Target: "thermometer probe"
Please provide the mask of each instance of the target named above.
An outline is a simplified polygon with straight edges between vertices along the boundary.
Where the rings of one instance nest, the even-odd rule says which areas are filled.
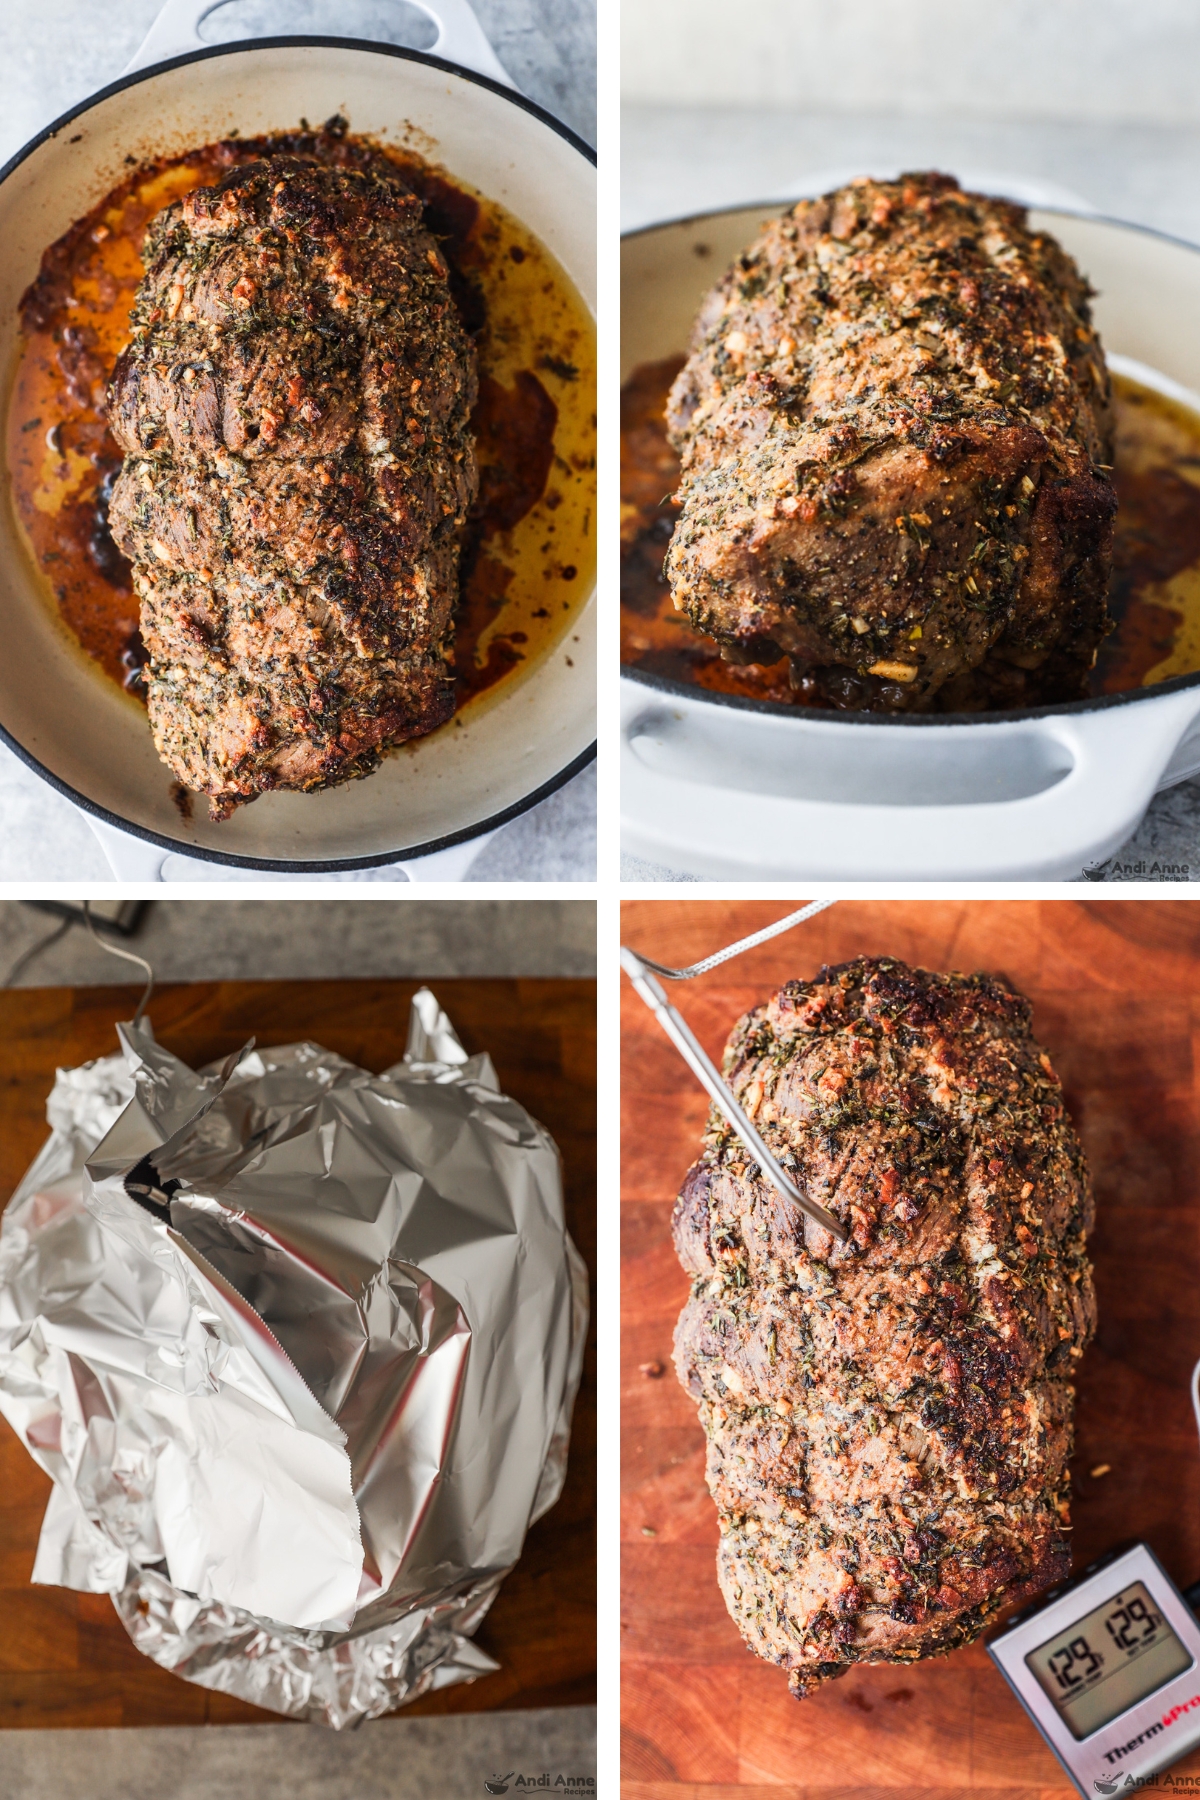
[[[669,1003],[656,975],[675,980],[688,980],[796,925],[833,903],[819,900],[695,964],[681,969],[667,967],[622,946],[620,953],[621,964],[635,988],[760,1167],[767,1180],[798,1209],[841,1242],[847,1241],[850,1233],[834,1215],[802,1192],[776,1159],[677,1009]]]

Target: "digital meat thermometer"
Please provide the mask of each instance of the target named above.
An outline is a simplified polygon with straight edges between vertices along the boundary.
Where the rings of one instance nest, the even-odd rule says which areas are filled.
[[[1087,1800],[1131,1790],[1178,1760],[1200,1741],[1200,1581],[1180,1592],[1147,1545],[1138,1544],[1089,1565],[1080,1577],[1051,1589],[1011,1619],[987,1649],[1080,1792]],[[1190,1379],[1193,1407],[1200,1430],[1200,1366],[1197,1362]]]
[[[1081,1794],[1089,1800],[1130,1790],[1200,1744],[1200,1621],[1147,1545],[1139,1544],[1089,1566],[1079,1578],[1047,1592],[1021,1613],[988,1646],[989,1652]],[[1200,1583],[1188,1595],[1200,1600]]]

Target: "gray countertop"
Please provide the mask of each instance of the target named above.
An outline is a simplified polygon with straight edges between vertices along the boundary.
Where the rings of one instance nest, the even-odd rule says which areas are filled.
[[[0,164],[55,118],[118,76],[133,55],[160,8],[160,0],[120,0],[112,7],[89,0],[43,0],[38,6],[0,6],[0,62],[8,76],[5,108],[0,118]],[[518,86],[590,142],[595,141],[595,9],[589,0],[474,0],[475,10],[498,56]],[[113,872],[84,815],[0,744],[0,881],[109,881]],[[484,843],[463,878],[468,881],[591,881],[595,875],[595,773],[591,767]],[[423,47],[430,40],[426,21],[403,0],[233,0],[209,17],[203,31],[214,42],[235,36],[301,33],[356,36]],[[167,858],[164,881],[284,881],[179,855]],[[352,884],[401,879],[395,870],[379,869],[321,879]]]
[[[0,1791],[23,1800],[209,1800],[244,1794],[263,1800],[476,1800],[498,1773],[520,1771],[531,1789],[538,1783],[561,1795],[572,1778],[580,1792],[588,1776],[595,1782],[596,1709],[571,1707],[514,1712],[382,1719],[340,1735],[316,1726],[257,1724],[250,1726],[11,1731],[0,1734]]]
[[[147,959],[158,982],[230,980],[335,980],[474,977],[590,977],[595,975],[596,908],[591,900],[424,899],[418,896],[395,900],[380,896],[370,899],[161,899],[146,906],[130,938],[103,934],[97,943],[80,918],[59,936],[62,916],[23,902],[0,900],[0,986],[65,987],[133,983],[138,990],[143,975],[102,946],[114,943]]]
[[[1141,223],[1200,244],[1200,126],[1081,121],[1007,120],[717,107],[636,104],[625,105],[622,126],[622,205],[624,230],[700,211],[789,197],[823,174],[831,186],[855,173],[938,167],[995,190],[1006,180],[1064,204],[1080,200],[1113,217]],[[1116,856],[1078,880],[1200,881],[1200,777],[1177,786],[1154,798],[1140,828]],[[687,879],[670,870],[626,857],[621,876],[630,881]]]

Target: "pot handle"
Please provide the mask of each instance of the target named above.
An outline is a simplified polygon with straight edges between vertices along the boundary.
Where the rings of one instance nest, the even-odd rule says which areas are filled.
[[[499,61],[468,0],[406,0],[435,24],[439,32],[431,52],[472,71],[511,88],[517,87]],[[147,35],[123,73],[127,75],[162,62],[206,48],[198,30],[204,19],[226,0],[165,0]]]
[[[1062,778],[1037,792],[1013,799],[952,804],[877,804],[816,799],[781,792],[778,780],[770,793],[749,791],[745,782],[696,779],[690,772],[689,730],[705,732],[703,716],[675,701],[630,703],[621,735],[623,844],[630,853],[705,880],[1071,880],[1115,852],[1137,828],[1169,762],[1200,710],[1200,695],[1187,689],[1156,702],[1020,722],[1061,751],[1068,768]],[[754,715],[741,715],[738,763],[779,755],[779,742]],[[995,754],[1003,758],[1009,725],[997,720]],[[954,756],[953,727],[945,727],[943,755]],[[820,743],[809,739],[807,754],[819,766]],[[639,737],[653,745],[651,755],[637,749]]]
[[[96,836],[116,879],[123,883],[162,883],[164,865],[173,852],[117,829],[87,813],[83,815]],[[414,883],[456,883],[461,881],[474,861],[496,834],[493,830],[442,851],[421,857],[402,860],[391,866]],[[376,879],[387,880],[392,869],[384,868],[374,873]],[[299,880],[320,878],[299,876]]]
[[[122,831],[85,812],[85,817],[100,845],[117,881],[124,883],[159,883],[163,880],[162,869],[169,853],[166,849]]]
[[[444,850],[416,858],[401,861],[394,866],[404,872],[410,883],[432,883],[436,882],[455,883],[462,881],[471,866],[497,833],[491,831]]]

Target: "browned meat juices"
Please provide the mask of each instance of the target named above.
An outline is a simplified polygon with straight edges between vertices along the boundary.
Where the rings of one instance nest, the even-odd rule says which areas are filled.
[[[208,794],[216,818],[271,788],[311,789],[346,780],[375,767],[381,747],[433,730],[453,713],[452,635],[461,530],[478,485],[468,420],[476,395],[475,355],[450,295],[445,261],[422,221],[422,204],[398,179],[281,156],[236,168],[216,187],[198,189],[160,214],[147,235],[144,278],[132,315],[134,339],[118,363],[109,392],[109,424],[126,457],[109,510],[113,536],[133,564],[146,648],[149,711],[157,749],[185,787]]]
[[[1084,1239],[1093,1219],[1088,1171],[1049,1059],[1030,1034],[1031,1005],[997,978],[940,974],[866,958],[792,983],[739,1022],[726,1047],[725,1074],[769,1145],[803,1188],[850,1226],[853,1240],[842,1246],[778,1197],[714,1113],[702,1157],[688,1174],[673,1217],[677,1251],[694,1284],[675,1338],[678,1375],[697,1402],[708,1441],[708,1482],[720,1514],[719,1578],[730,1611],[752,1649],[784,1668],[798,1698],[857,1662],[907,1662],[972,1640],[1000,1608],[1065,1576],[1075,1367],[1095,1327],[1095,1301]]]
[[[922,173],[888,183],[863,179],[773,221],[710,295],[696,323],[690,358],[674,385],[667,417],[683,463],[682,512],[666,564],[675,604],[734,661],[792,660],[792,678],[817,704],[882,710],[970,709],[1056,702],[1078,697],[1106,630],[1112,530],[1112,401],[1101,346],[1091,324],[1086,280],[1052,237],[1029,230],[1023,208],[963,192],[950,177]]]

